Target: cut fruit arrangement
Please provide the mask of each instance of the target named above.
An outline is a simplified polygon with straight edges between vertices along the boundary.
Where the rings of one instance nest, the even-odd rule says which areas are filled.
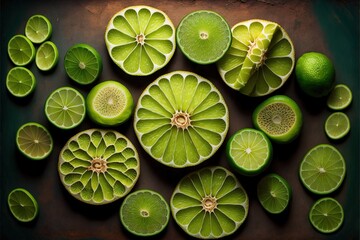
[[[292,190],[290,182],[278,174],[270,171],[276,145],[299,144],[293,141],[299,138],[303,125],[303,110],[295,100],[283,94],[274,94],[258,104],[253,110],[251,118],[254,128],[249,127],[238,129],[230,136],[224,149],[230,169],[219,166],[198,167],[214,156],[223,145],[230,128],[230,112],[222,94],[211,81],[193,72],[178,70],[163,74],[147,85],[135,103],[131,90],[116,80],[101,80],[103,61],[99,52],[93,47],[85,43],[71,45],[64,55],[64,71],[77,87],[91,86],[85,98],[80,90],[69,86],[58,87],[50,92],[44,104],[44,112],[47,120],[61,131],[75,129],[85,121],[87,116],[95,126],[72,135],[61,149],[58,158],[58,172],[62,185],[74,198],[91,205],[104,205],[123,198],[119,211],[121,225],[130,233],[137,236],[153,236],[163,232],[172,216],[182,230],[191,237],[209,239],[225,237],[235,233],[246,220],[251,199],[232,170],[250,180],[259,178],[255,192],[260,205],[267,213],[280,215],[287,211],[292,200]],[[330,59],[323,54],[312,52],[304,55],[295,62],[295,50],[289,35],[278,23],[260,19],[254,19],[240,22],[230,28],[224,17],[213,11],[203,10],[191,12],[184,16],[176,29],[164,11],[148,6],[129,6],[113,15],[105,30],[105,45],[110,59],[128,75],[143,76],[150,75],[165,67],[174,55],[176,44],[185,57],[195,64],[214,64],[226,85],[238,91],[248,99],[269,95],[284,85],[296,67],[296,78],[302,92],[314,97],[327,96],[326,106],[333,111],[345,110],[352,103],[352,92],[346,84],[334,84],[334,69]],[[339,150],[330,144],[317,144],[304,155],[298,170],[299,180],[310,193],[322,196],[309,209],[309,222],[321,233],[332,233],[340,228],[344,219],[344,212],[340,203],[335,199],[327,196],[340,188],[346,177],[346,162]],[[35,59],[36,67],[41,71],[54,71],[59,59],[59,52],[56,45],[49,40],[53,31],[51,23],[44,15],[34,15],[26,22],[25,35],[17,34],[8,41],[8,56],[15,66],[7,74],[6,87],[14,97],[25,97],[31,95],[39,82],[27,67]],[[180,179],[168,201],[161,193],[150,189],[133,190],[140,176],[140,158],[134,144],[124,135],[113,128],[131,120],[139,145],[151,158],[167,167],[192,171]],[[16,145],[19,151],[31,160],[41,160],[49,157],[55,144],[49,131],[41,123],[29,122],[19,127],[16,136]],[[39,208],[36,199],[26,189],[16,188],[8,194],[9,209],[15,218],[23,222],[33,221],[38,215]],[[332,142],[350,134],[350,119],[344,112],[333,112],[324,123],[325,133]],[[322,75],[309,65],[307,57],[316,65],[328,70],[328,74]]]

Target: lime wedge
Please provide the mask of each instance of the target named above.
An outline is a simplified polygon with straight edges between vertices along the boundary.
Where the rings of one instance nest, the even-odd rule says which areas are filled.
[[[48,39],[49,39],[52,33],[52,25],[48,18],[42,15],[32,15],[28,20],[25,27],[25,35],[34,43],[42,43]]]
[[[340,139],[346,136],[350,131],[350,121],[348,117],[345,113],[341,112],[335,112],[328,116],[328,117],[325,122],[325,132],[327,136],[331,139],[336,140]]]
[[[329,95],[327,99],[327,105],[330,109],[337,110],[342,110],[346,108],[351,104],[352,100],[352,93],[350,89],[347,85],[343,84],[337,84],[332,90]]]
[[[24,66],[28,64],[34,60],[36,51],[34,46],[32,42],[26,37],[22,35],[15,35],[9,40],[8,45],[8,54],[11,60],[15,65],[20,66]]]
[[[36,81],[35,77],[31,71],[26,68],[22,67],[14,67],[8,72],[6,80],[6,86],[8,90],[13,96],[18,97],[25,97],[32,93],[36,87]]]
[[[35,60],[36,65],[39,69],[43,71],[47,71],[53,69],[56,65],[58,61],[59,56],[57,47],[56,46],[53,42],[47,41],[42,44],[39,47],[36,53]]]
[[[28,222],[32,221],[37,217],[39,210],[38,204],[36,200],[32,195],[30,192],[25,189],[21,188],[16,188],[10,192],[7,199],[9,208],[14,217],[19,221],[24,222]]]

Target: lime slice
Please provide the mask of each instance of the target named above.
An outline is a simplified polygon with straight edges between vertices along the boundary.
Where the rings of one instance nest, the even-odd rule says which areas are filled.
[[[105,126],[113,126],[118,125],[124,122],[130,118],[132,114],[134,108],[134,104],[132,95],[128,89],[125,86],[118,82],[110,80],[99,83],[93,87],[89,93],[86,99],[87,113],[91,120],[98,124]]]
[[[101,57],[95,48],[87,44],[83,43],[79,43],[74,45],[67,50],[65,57],[64,64],[66,72],[69,77],[76,82],[80,84],[85,85],[89,84],[95,81],[100,75],[102,71],[102,61]]]
[[[342,110],[346,108],[351,104],[352,100],[352,93],[350,89],[347,85],[343,84],[337,84],[332,90],[329,95],[327,99],[327,105],[330,109],[337,110]]]
[[[308,151],[301,163],[299,171],[301,180],[304,186],[310,191],[316,194],[328,194],[333,192],[339,188],[343,181],[345,177],[346,169],[345,161],[343,157],[339,151],[334,147],[330,145],[326,144],[319,144]]]
[[[274,214],[278,214],[282,213],[286,209],[289,204],[292,193],[291,187],[287,181],[282,177],[277,174],[272,173],[265,176],[260,180],[257,186],[257,195],[260,202],[264,209],[270,213]]]
[[[120,210],[120,218],[121,222],[126,229],[133,234],[139,236],[152,236],[157,234],[164,230],[168,223],[170,218],[170,209],[168,204],[163,197],[158,193],[154,191],[145,189],[143,190],[139,190],[127,195],[122,204]]]
[[[210,64],[219,60],[230,47],[232,37],[230,28],[225,19],[216,12],[204,10],[198,10],[200,11],[191,12],[182,19],[177,28],[176,37],[177,43],[184,55],[192,61],[201,64]]]
[[[133,187],[137,181],[140,173],[140,163],[137,151],[132,143],[124,135],[112,130],[88,129],[77,134],[69,139],[61,151],[59,156],[58,169],[61,181],[69,193],[77,199],[83,202],[93,205],[103,205],[114,201],[126,195]]]
[[[32,15],[28,20],[25,27],[25,35],[34,43],[42,43],[48,39],[49,39],[52,33],[52,25],[48,18],[42,15]]]
[[[40,160],[45,158],[49,156],[52,151],[53,147],[53,141],[51,135],[45,127],[38,123],[32,122],[28,122],[20,127],[17,132],[16,137],[16,141],[18,149],[27,157],[33,160]]]
[[[148,86],[140,96],[136,107],[134,119],[134,129],[141,145],[154,159],[165,165],[172,167],[180,168],[197,165],[211,157],[219,148],[225,139],[229,125],[229,114],[227,106],[221,94],[213,84],[208,80],[194,73],[182,71],[176,71],[161,76]]]
[[[258,129],[262,131],[272,140],[277,143],[285,144],[290,142],[294,140],[299,134],[301,130],[303,121],[302,117],[302,113],[299,107],[295,101],[288,97],[284,95],[277,95],[270,97],[258,105],[255,109],[252,117],[254,126]]]
[[[272,156],[272,145],[270,141],[266,135],[262,132],[257,130],[248,128],[245,128],[238,131],[232,135],[227,144],[226,148],[227,158],[230,164],[235,170],[244,175],[256,175],[260,173],[270,164]]]
[[[38,204],[36,200],[32,195],[32,194],[25,189],[21,188],[16,188],[9,193],[8,198],[8,205],[11,212],[15,218],[19,221],[24,222],[28,222],[32,221],[37,217],[39,210]]]
[[[9,40],[8,45],[8,54],[11,60],[15,65],[20,66],[24,66],[28,64],[34,60],[36,51],[34,46],[32,42],[26,37],[22,35],[15,35]]]
[[[189,174],[183,178],[181,180],[176,187],[171,198],[170,203],[172,214],[177,224],[190,236],[204,239],[219,238],[230,235],[236,231],[243,223],[247,217],[249,205],[249,199],[245,191],[235,176],[229,171],[222,167],[218,166],[216,167],[207,167]]]
[[[167,15],[163,12],[155,8],[148,6],[130,6],[119,11],[112,17],[107,26],[105,34],[105,40],[108,52],[112,60],[127,74],[140,76],[149,75],[162,68],[169,62],[173,55],[176,47],[175,38],[175,27]]]
[[[26,68],[22,67],[14,67],[8,72],[6,80],[6,86],[8,90],[13,96],[18,97],[23,97],[27,96],[31,93],[33,92],[36,87],[36,81],[35,77],[31,71]]]
[[[228,86],[246,95],[251,96],[261,96],[269,94],[282,86],[290,76],[295,64],[295,50],[292,42],[285,30],[278,23],[257,19],[254,19],[242,22],[237,24],[231,29],[232,33],[232,42],[231,46],[223,58],[218,61],[218,70],[222,78]]]
[[[328,117],[325,122],[325,132],[327,136],[331,139],[335,140],[340,139],[344,137],[349,133],[350,129],[350,121],[348,117],[345,113],[341,112],[335,112],[328,116]]]
[[[45,106],[45,113],[49,121],[57,127],[64,129],[69,129],[73,128],[77,126],[84,120],[86,112],[85,105],[85,100],[81,93],[75,89],[71,87],[62,87],[53,91],[49,96],[46,101]]]
[[[39,69],[43,71],[47,71],[53,69],[57,63],[59,57],[58,50],[56,46],[53,42],[47,41],[42,44],[41,44],[36,53],[35,60],[36,65]]]
[[[313,227],[322,233],[332,233],[338,230],[341,226],[344,220],[344,212],[342,207],[340,203],[335,199],[330,197],[326,197],[318,200],[314,203],[310,210],[309,215],[309,220]]]

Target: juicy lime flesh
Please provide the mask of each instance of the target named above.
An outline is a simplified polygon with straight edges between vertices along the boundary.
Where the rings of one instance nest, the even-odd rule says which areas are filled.
[[[341,84],[337,84],[330,93],[327,100],[327,106],[332,109],[335,110],[342,110],[349,106],[351,104],[352,100],[352,93],[350,89],[347,85]]]
[[[207,11],[197,11],[192,13],[191,13],[184,18],[179,25],[177,31],[177,43],[184,54],[191,60],[198,63],[207,64],[215,62],[223,56],[231,44],[231,31],[225,19],[215,12]]]
[[[26,96],[32,92],[36,85],[36,80],[32,72],[29,70],[25,68],[21,67],[15,67],[10,70],[7,76],[6,84],[7,88],[13,95],[18,97],[22,97]]]
[[[305,187],[310,191],[316,194],[328,194],[334,191],[339,188],[344,179],[346,170],[345,160],[339,151],[334,147],[330,145],[326,144],[320,144],[311,149],[305,156],[301,163],[300,168],[300,178]]]
[[[166,165],[174,167],[184,167],[198,164],[213,155],[223,142],[228,130],[228,110],[225,102],[220,93],[211,82],[199,76],[189,72],[176,71],[160,77],[147,87],[139,99],[137,107],[135,111],[135,118],[134,125],[137,136],[141,144],[150,155],[157,160]]]
[[[58,59],[58,51],[56,45],[51,42],[46,42],[42,44],[37,51],[36,56],[36,64],[40,70],[48,70],[52,68],[56,63]]]
[[[58,169],[62,183],[70,194],[81,201],[86,203],[95,205],[106,204],[114,201],[126,195],[132,188],[138,179],[140,168],[140,164],[137,152],[131,142],[123,135],[115,131],[110,130],[90,129],[77,134],[70,139],[63,148],[59,157]]]
[[[208,167],[192,173],[183,178],[177,186],[171,198],[170,203],[172,214],[178,225],[188,234],[195,237],[207,239],[210,238],[220,238],[231,234],[237,230],[247,217],[249,200],[247,194],[234,175],[227,170],[221,167]]]
[[[115,63],[127,73],[133,75],[148,75],[158,70],[163,67],[169,62],[175,51],[175,29],[172,23],[165,13],[150,7],[140,6],[135,8],[130,7],[122,10],[111,19],[106,30],[105,39],[108,51],[110,56]]]
[[[23,153],[28,157],[32,159],[42,159],[48,156],[51,152],[53,147],[53,143],[52,138],[50,134],[44,127],[39,124],[35,123],[28,123],[20,127],[17,133],[16,141],[19,149]]]
[[[340,203],[336,200],[330,197],[326,197],[318,200],[314,204],[311,209],[309,213],[309,219],[312,225],[319,231],[323,233],[330,233],[334,232],[340,228],[344,220],[344,212],[342,207]]]
[[[80,92],[73,88],[69,87],[63,87],[54,91],[48,98],[45,105],[45,111],[46,115],[50,121],[56,126],[60,128],[67,129],[73,128],[79,125],[83,120],[85,116],[86,111],[85,106],[85,101],[83,97]]]
[[[218,69],[220,74],[227,85],[236,90],[240,90],[241,93],[251,96],[261,96],[269,94],[282,86],[290,75],[295,65],[294,48],[290,39],[285,30],[276,23],[260,20],[248,20],[250,21],[241,22],[235,25],[232,29],[232,43],[229,49],[222,59],[218,63]]]
[[[36,43],[40,43],[44,41],[49,38],[52,32],[52,27],[50,22],[45,16],[39,15],[33,15],[28,21],[25,28],[25,33],[28,38],[33,42]]]
[[[258,184],[257,188],[257,192],[258,198],[261,204],[268,212],[277,214],[283,212],[287,207],[289,203],[291,195],[291,190],[286,180],[280,176],[276,174],[269,174],[262,178]]]
[[[28,222],[34,220],[38,213],[38,205],[36,200],[32,195],[31,193],[26,190],[21,188],[17,188],[17,189],[12,190],[8,196],[8,205],[10,209],[11,212],[16,219],[22,222]]]
[[[167,225],[170,218],[170,209],[168,204],[160,194],[156,192],[149,190],[139,190],[130,194],[125,198],[120,210],[120,218],[123,225],[131,232],[136,235],[143,236],[149,236],[154,235],[162,231]]]
[[[34,58],[35,56],[35,49],[31,41],[24,36],[22,35],[17,35],[10,39],[10,40],[8,44],[8,53],[10,58],[15,65],[22,66],[29,64]]]
[[[350,121],[348,117],[345,113],[341,112],[334,112],[326,119],[325,124],[325,131],[328,137],[332,139],[339,139],[347,135],[350,130]]]
[[[94,103],[94,109],[100,114],[106,117],[112,117],[116,116],[123,111],[126,106],[126,97],[124,93],[124,92],[119,89],[110,86],[102,89],[98,92],[93,101]]]

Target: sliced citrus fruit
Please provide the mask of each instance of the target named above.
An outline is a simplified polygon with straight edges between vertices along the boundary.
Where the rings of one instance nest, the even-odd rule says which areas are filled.
[[[49,39],[52,33],[52,25],[48,18],[42,15],[32,15],[28,20],[25,27],[25,35],[34,43],[41,43]]]
[[[256,175],[260,173],[270,164],[272,157],[272,145],[270,141],[266,135],[262,132],[254,129],[249,128],[245,128],[238,131],[231,136],[227,144],[226,149],[227,157],[228,161],[233,168],[240,173],[244,175]]]
[[[258,129],[264,132],[269,138],[275,142],[280,143],[288,143],[294,140],[299,134],[302,127],[302,122],[303,122],[301,110],[295,101],[288,97],[284,95],[276,95],[271,97],[270,97],[258,105],[255,109],[252,117],[254,126]]]
[[[13,216],[19,221],[24,222],[28,222],[32,221],[37,217],[39,210],[38,204],[36,200],[30,192],[25,189],[21,188],[17,188],[12,190],[9,194],[7,199],[9,208]]]
[[[338,189],[341,185],[345,177],[346,170],[346,166],[345,161],[343,157],[339,151],[334,147],[328,144],[319,144],[308,151],[301,162],[299,171],[301,180],[304,186],[310,191],[316,194],[328,194],[333,192]]]
[[[86,99],[87,113],[91,120],[98,124],[106,126],[113,126],[118,125],[124,122],[130,118],[133,112],[134,107],[134,103],[133,98],[131,93],[125,86],[118,82],[110,80],[99,83],[93,87],[89,93]]]
[[[293,44],[290,38],[284,29],[277,23],[259,19],[253,19],[238,23],[232,27],[232,42],[231,46],[223,58],[218,61],[218,70],[222,78],[228,86],[248,96],[261,96],[269,94],[282,86],[290,76],[295,64],[295,52]]]
[[[318,200],[314,203],[310,210],[309,215],[309,220],[313,227],[322,233],[332,233],[338,230],[341,226],[344,220],[344,212],[342,207],[340,203],[335,199],[330,197],[326,197]]]
[[[120,219],[124,227],[130,232],[135,235],[140,236],[152,236],[157,234],[164,230],[168,223],[170,218],[170,209],[168,204],[165,200],[161,194],[152,190],[144,189],[133,192],[126,196],[121,206],[120,211]]]
[[[179,168],[197,165],[210,157],[216,152],[223,142],[226,136],[229,125],[229,115],[227,106],[221,94],[213,84],[208,80],[194,73],[182,71],[176,71],[161,76],[148,86],[139,98],[134,117],[134,126],[136,134],[142,147],[155,159],[165,165]]]
[[[327,99],[327,105],[330,109],[337,110],[342,110],[346,108],[351,104],[352,100],[352,92],[348,86],[344,84],[337,84],[332,90],[329,95]]]
[[[275,173],[271,173],[263,177],[259,182],[257,186],[257,195],[260,202],[264,209],[270,213],[275,214],[279,214],[283,212],[288,207],[292,193],[291,187],[287,181],[282,177]]]
[[[231,43],[232,37],[230,27],[224,18],[216,12],[205,10],[199,10],[190,13],[183,18],[177,27],[176,36],[177,44],[185,56],[192,61],[201,64],[210,64],[219,60],[229,48]]]
[[[64,129],[69,129],[73,128],[77,126],[84,120],[86,112],[85,104],[85,100],[81,93],[77,90],[71,87],[60,87],[52,92],[48,97],[45,104],[45,113],[49,121],[57,127]]]
[[[36,65],[39,69],[43,71],[47,71],[53,69],[56,65],[58,61],[59,57],[57,46],[52,42],[51,41],[47,41],[42,44],[39,47],[36,53],[35,60]]]
[[[49,156],[52,151],[53,147],[53,141],[51,136],[49,132],[45,127],[38,123],[34,122],[29,122],[22,125],[18,130],[16,136],[16,141],[18,149],[27,157],[33,160],[40,160],[45,158]]]
[[[26,68],[22,67],[14,67],[8,72],[6,80],[6,86],[8,90],[13,96],[18,97],[25,97],[32,93],[36,87],[36,79],[32,72]]]
[[[36,51],[34,46],[32,42],[26,37],[23,35],[15,35],[9,40],[8,45],[8,54],[11,60],[15,65],[20,66],[24,66],[28,64],[34,60]]]
[[[175,28],[172,22],[166,14],[160,10],[149,6],[130,6],[119,11],[112,17],[107,26],[105,34],[105,40],[108,52],[111,58],[122,70],[128,74],[141,76],[145,75],[149,75],[162,68],[169,62],[173,55],[176,47],[175,36]]]
[[[79,43],[74,45],[67,50],[65,57],[64,64],[67,75],[73,80],[78,83],[84,85],[90,84],[96,80],[100,75],[102,71],[102,60],[100,55],[95,48],[87,44],[83,43]]]
[[[246,219],[248,213],[249,201],[247,194],[235,176],[229,171],[222,167],[218,166],[216,167],[207,167],[191,173],[180,180],[173,193],[170,202],[170,207],[174,218],[177,224],[190,236],[204,239],[219,238],[230,235],[238,229]]]
[[[328,137],[335,140],[340,139],[346,136],[350,131],[350,121],[348,117],[345,113],[341,112],[334,112],[326,119],[324,127],[325,127],[325,132]]]
[[[134,146],[129,139],[120,133],[112,130],[92,129],[88,129],[77,134],[70,138],[60,152],[58,164],[58,170],[61,181],[69,193],[77,199],[83,202],[93,205],[103,205],[114,201],[125,196],[134,186],[139,176],[140,170],[140,164],[138,154]]]

